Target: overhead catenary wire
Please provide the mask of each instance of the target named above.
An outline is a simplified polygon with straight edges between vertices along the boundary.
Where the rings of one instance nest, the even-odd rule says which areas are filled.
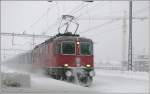
[[[4,36],[8,36],[17,37],[15,36],[22,37],[33,37],[33,36],[37,38],[49,38],[53,36],[45,35],[39,35],[27,34],[14,33],[8,33],[2,32],[0,33],[2,38]]]
[[[73,12],[72,13],[76,13],[79,11],[83,8],[86,7],[89,3],[86,4],[85,6],[83,1],[83,2],[79,5],[77,7],[75,7],[75,9],[72,10]],[[56,25],[58,21],[55,21],[55,23],[54,24],[52,24],[52,26],[48,26],[48,24],[47,24],[48,28],[45,30],[45,32],[43,32],[43,34],[46,34],[50,28],[53,28],[56,27]],[[82,14],[86,14],[89,11],[92,10],[93,8],[89,10],[87,10],[87,11],[80,14],[77,18],[78,18],[83,15]],[[44,14],[34,23],[31,26],[33,26],[34,24],[38,23],[42,17],[45,16],[46,14],[44,15]],[[48,12],[49,8],[47,9]],[[96,5],[98,5],[98,3]],[[103,4],[102,6],[104,6]],[[49,14],[47,13],[47,15]],[[92,18],[91,18],[92,19]],[[58,19],[57,19],[58,20]],[[48,21],[48,20],[47,20]],[[47,23],[48,23],[48,22]]]
[[[89,2],[84,5],[83,6],[84,2],[81,3],[69,12],[69,14],[73,15],[74,14],[78,12],[82,9],[89,5]],[[58,21],[61,17],[58,16],[58,17],[54,23],[49,26],[47,26],[49,27],[45,30],[46,31],[41,34],[46,34],[50,28],[53,28],[57,26]],[[58,5],[58,4],[57,3],[57,5]],[[58,7],[57,6],[57,8],[58,8]],[[58,12],[58,11],[57,10],[57,12]]]
[[[147,11],[147,9],[150,9],[148,7],[144,7],[144,8],[138,10],[134,12],[133,11],[133,15],[134,15]]]
[[[37,23],[39,23],[44,17],[47,16],[48,12],[54,8],[53,6],[47,8],[46,12],[43,13],[37,20],[29,26],[29,28],[33,28]],[[47,17],[48,18],[48,17]],[[47,23],[48,23],[48,22]]]
[[[113,19],[109,19],[112,21],[109,21],[103,24],[99,25],[96,26],[88,29],[82,32],[79,33],[84,33],[94,29],[99,28],[106,25],[114,22],[114,19]],[[149,17],[138,17],[140,18],[136,17],[138,18],[134,17],[132,18],[137,19],[139,19],[144,20],[142,19],[147,19]],[[141,9],[135,12],[136,13],[140,11],[144,12],[143,11],[144,9],[148,9],[146,8],[148,7]],[[79,20],[82,15],[81,14],[75,19],[78,19]],[[86,11],[87,12],[82,14],[85,14],[90,10]],[[90,20],[94,20],[92,18]],[[117,19],[115,19],[115,20],[119,20]],[[88,18],[86,19],[89,20]],[[96,20],[98,20],[97,18]],[[106,19],[107,19],[107,18],[106,17]],[[120,19],[121,19],[121,18],[120,17]]]
[[[90,26],[92,22],[92,21],[91,17],[89,13],[87,13],[88,15],[89,20],[88,23],[88,27],[90,27]]]
[[[91,11],[98,5],[99,5],[100,2],[97,3],[97,4],[92,7],[90,8],[92,9],[89,9],[86,11],[82,13],[78,16],[75,18],[78,19],[82,16],[89,12],[90,11]],[[101,4],[101,8],[105,5],[104,3],[102,6]]]
[[[83,6],[84,2],[81,2],[83,3],[79,3],[81,4],[79,5],[72,10],[70,12],[71,16],[72,15],[76,13],[82,9],[82,8],[86,7],[89,3],[87,3],[84,5]],[[58,21],[61,17],[58,16],[55,22],[48,27],[45,32],[42,33],[45,34],[48,32],[49,28],[53,27],[51,28],[53,28],[57,26],[57,23],[60,21]],[[57,3],[57,5],[58,5],[58,4]],[[57,8],[58,8],[58,7],[57,6]]]
[[[47,27],[47,29],[42,33],[44,35],[45,34],[48,33],[48,30],[51,29],[51,30],[56,27],[60,19],[62,18],[59,16],[59,13],[57,19],[54,21],[54,23]],[[57,12],[58,12],[58,6],[57,6]],[[55,4],[58,5],[58,3]],[[81,4],[82,4],[82,3]],[[79,6],[78,7],[79,7]],[[63,7],[64,8],[64,7]],[[63,9],[64,10],[64,9]],[[72,10],[73,11],[73,10]],[[71,11],[70,12],[71,12]]]
[[[85,33],[91,31],[95,29],[97,29],[112,23],[123,19],[122,17],[117,17],[119,18],[115,17],[117,18],[110,18],[107,20],[111,20],[104,23],[90,28],[85,30],[86,31],[79,32],[81,33]],[[131,19],[135,19],[144,20],[149,18],[147,17],[134,17]],[[127,17],[126,20],[128,19]],[[102,20],[101,18],[100,20]]]
[[[74,8],[70,11],[69,10],[68,14],[72,14],[75,10],[79,9],[84,3],[85,2],[82,2]]]
[[[79,5],[78,6],[79,8],[73,12],[76,13],[80,10],[80,9],[85,7],[86,5],[83,6],[83,2]],[[53,26],[55,26],[57,22],[57,21],[53,24],[52,24],[53,29],[54,27]],[[77,17],[80,18],[80,16],[83,16],[81,14]],[[92,18],[89,19],[94,20]],[[50,27],[47,28],[50,29]],[[96,5],[98,5],[97,3]],[[104,5],[103,4],[103,6],[104,6]],[[79,7],[79,6],[80,6],[81,7]],[[92,9],[93,9],[93,8],[92,7]],[[89,11],[89,10],[88,9],[88,11]],[[87,12],[87,11],[86,10],[86,12]],[[85,12],[84,13],[85,15]],[[58,19],[57,18],[57,20],[58,20]],[[89,30],[90,30],[90,29],[89,28]],[[47,31],[47,30],[46,29],[46,31]]]
[[[90,37],[100,34],[98,33],[106,32],[110,32],[115,31],[116,32],[120,29],[122,28],[120,27],[115,28],[117,27],[113,28],[110,29],[112,30],[107,29],[109,30],[104,30],[98,31],[94,33],[88,35],[88,37]]]
[[[118,20],[122,20],[124,18],[122,17],[116,17],[112,18],[108,17],[103,17],[105,18],[98,18],[95,20],[105,20],[106,19],[111,20],[107,22],[100,25],[95,26],[88,29],[84,31],[80,32],[81,33],[85,33],[91,31],[95,29],[100,28],[108,24],[110,24]],[[135,20],[139,19],[137,20],[144,20],[149,18],[147,17],[132,17],[132,19],[137,19]],[[133,13],[136,13],[141,10],[145,9],[147,8],[143,8],[143,9],[138,10]],[[88,17],[87,20],[89,20]],[[125,18],[128,19],[130,18]],[[80,20],[82,20],[81,18]],[[93,20],[92,18],[91,20]],[[85,20],[85,19],[84,18],[84,20]]]
[[[43,35],[49,32],[48,30],[50,29],[51,30],[55,29],[53,28],[58,28],[56,27],[59,22],[59,21],[61,18],[62,17],[58,17],[55,21],[54,23],[47,27],[47,29],[43,32],[42,33]]]
[[[114,20],[108,21],[104,23],[93,27],[79,33],[86,33],[95,29],[97,29],[107,25],[119,20],[120,19],[118,19]]]
[[[102,32],[105,32],[105,31],[112,31],[115,30],[116,31],[116,29],[121,29],[121,27],[115,28],[110,30],[106,30],[104,31],[104,30],[101,30]],[[95,31],[95,33],[94,33],[92,35],[91,34],[89,36],[93,36],[96,35],[97,33],[100,33],[99,31]],[[135,21],[133,23],[135,23]],[[96,28],[99,29],[99,28]],[[111,23],[110,23],[111,24]],[[93,29],[94,30],[94,29]],[[96,32],[97,32],[97,33]]]
[[[37,19],[34,23],[30,25],[31,28],[36,24],[42,19],[43,19],[44,16],[46,16],[46,13],[45,13]]]
[[[80,11],[89,5],[91,3],[86,3],[86,4],[82,6],[72,13],[70,14],[73,15],[78,12]]]
[[[53,22],[50,26],[48,25],[46,29],[47,30],[45,30],[41,33],[44,35],[49,32],[49,29],[51,29],[51,30],[56,27],[59,22],[60,18],[61,20],[60,14],[60,10],[58,6],[58,2],[56,2],[57,13],[57,17],[55,21],[54,20],[54,24]],[[48,15],[47,14],[47,16],[48,16]],[[47,20],[48,20],[48,19],[47,18]]]
[[[49,26],[48,20],[49,22],[48,18],[49,20],[49,15],[48,15],[50,10],[54,9],[54,6],[50,6],[52,7],[48,7],[46,12],[42,13],[44,14],[37,19],[39,20],[36,20],[32,25],[31,24],[29,28],[32,28],[38,23],[46,16],[46,22],[47,20],[46,25],[47,29],[45,30],[43,30],[45,31],[41,33],[44,35],[48,32],[49,32],[50,27],[51,28],[54,28],[58,22],[58,18],[59,20],[60,18],[59,16],[54,23]],[[58,6],[58,2],[55,2],[55,6],[57,7],[57,12],[58,14],[57,13],[58,17],[60,14],[58,12],[59,11]]]
[[[88,13],[90,11],[94,9],[92,8],[95,8],[99,3],[96,4],[96,5],[89,10],[86,11],[82,13],[77,17],[75,18],[78,19],[82,16],[83,13],[83,15]],[[93,28],[89,28],[86,30],[82,32],[79,33],[81,33],[86,32],[90,30],[91,30],[96,27],[97,29],[99,26],[100,25],[94,27]],[[101,24],[100,27],[103,26],[108,23],[112,23],[114,20],[107,22],[103,24]],[[92,16],[91,18],[89,13],[89,21],[90,19],[89,23],[92,19]],[[105,4],[104,3],[101,7],[101,8],[104,7]]]

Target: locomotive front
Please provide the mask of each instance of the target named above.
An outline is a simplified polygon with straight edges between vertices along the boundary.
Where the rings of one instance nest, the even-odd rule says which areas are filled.
[[[67,79],[68,81],[72,81],[77,80],[81,83],[82,83],[87,86],[89,86],[91,84],[93,77],[94,76],[95,76],[93,60],[93,44],[92,40],[89,39],[76,36],[62,36],[56,39],[56,43],[55,47],[57,52],[56,57],[57,67],[60,67],[61,69],[61,73],[64,75],[61,75],[63,79]]]

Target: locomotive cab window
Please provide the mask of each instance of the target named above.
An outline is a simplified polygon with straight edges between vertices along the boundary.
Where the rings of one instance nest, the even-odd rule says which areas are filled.
[[[75,43],[73,42],[63,42],[62,45],[62,53],[65,54],[75,54]]]
[[[83,55],[92,55],[92,51],[93,53],[92,49],[93,50],[92,48],[92,44],[87,42],[81,42],[80,45],[80,54]]]

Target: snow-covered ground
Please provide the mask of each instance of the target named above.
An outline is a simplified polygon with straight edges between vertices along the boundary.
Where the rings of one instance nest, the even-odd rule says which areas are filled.
[[[93,82],[92,86],[88,87],[84,87],[70,83],[65,82],[56,80],[43,75],[40,75],[30,74],[31,76],[31,87],[27,88],[10,88],[4,89],[3,87],[3,92],[6,92],[2,94],[5,94],[10,93],[10,92],[14,94],[20,94],[24,93],[31,94],[66,94],[64,93],[73,94],[136,94],[134,93],[141,94],[149,94],[149,84],[148,73],[144,72],[140,72],[122,71],[112,71],[96,69],[96,75]]]
[[[144,72],[138,72],[120,71],[104,70],[99,70],[99,68],[96,72],[96,76],[94,80],[93,86],[91,86],[91,90],[92,89],[96,91],[100,91],[106,93],[117,93],[121,94],[119,93],[134,94],[132,93],[144,94],[148,93],[149,94],[149,78],[148,73]]]

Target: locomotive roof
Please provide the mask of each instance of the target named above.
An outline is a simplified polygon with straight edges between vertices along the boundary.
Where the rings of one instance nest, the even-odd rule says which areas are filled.
[[[80,35],[70,34],[57,34],[57,35],[49,39],[48,39],[44,42],[36,46],[35,48],[39,47],[41,45],[48,44],[46,43],[57,41],[75,41],[77,37],[79,40],[79,41],[84,42],[92,42],[92,40],[88,38],[82,37],[78,36]]]
[[[75,36],[60,36],[62,37],[58,37],[53,40],[56,41],[76,41],[77,37],[79,41],[83,41],[87,42],[91,41],[92,43],[92,40],[87,38]]]
[[[92,40],[84,37],[81,37],[77,34],[73,34],[69,32],[66,33],[62,34],[60,34],[60,33],[53,37],[45,41],[44,43],[47,43],[55,41],[72,41],[76,40],[77,37],[80,41],[91,41],[92,43]]]

